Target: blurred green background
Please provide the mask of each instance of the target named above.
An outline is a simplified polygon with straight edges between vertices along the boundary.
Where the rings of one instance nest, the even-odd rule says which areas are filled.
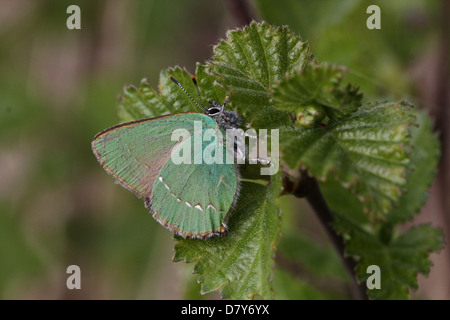
[[[116,106],[118,96],[124,84],[137,83],[144,77],[156,88],[160,71],[170,66],[185,66],[192,74],[196,62],[204,62],[212,57],[212,45],[225,36],[226,30],[240,26],[228,1],[169,1],[107,0],[97,1],[33,0],[0,0],[0,299],[199,299],[199,287],[191,273],[193,265],[171,262],[174,242],[171,233],[154,221],[141,200],[116,184],[97,162],[90,148],[91,140],[96,133],[118,122]],[[257,0],[248,3],[255,19],[279,25],[287,25],[311,44],[312,51],[318,59],[348,66],[350,70],[348,80],[360,85],[367,99],[406,99],[427,110],[439,120],[448,105],[448,25],[442,24],[444,1],[408,0],[385,1],[347,0],[329,0]],[[286,198],[281,201],[284,213],[281,241],[273,283],[276,298],[286,299],[348,298],[345,274],[315,217],[303,201]],[[450,254],[447,248],[438,255],[432,256],[435,265],[428,278],[421,277],[416,298],[450,299]],[[449,235],[448,202],[445,192],[448,182],[447,168],[441,164],[441,178],[433,185],[430,199],[415,222],[429,221],[445,230],[447,240]],[[81,268],[82,290],[66,289],[66,268],[73,263]],[[66,9],[72,3],[81,7],[81,30],[68,30]],[[366,9],[372,3],[381,7],[381,30],[368,30]],[[202,298],[217,298],[216,293]],[[298,245],[290,246],[294,237]],[[444,144],[443,156],[449,149]]]

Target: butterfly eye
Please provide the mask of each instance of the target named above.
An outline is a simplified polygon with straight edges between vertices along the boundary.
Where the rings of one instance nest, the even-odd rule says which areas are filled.
[[[216,115],[221,112],[222,112],[222,109],[215,107],[211,107],[207,109],[207,111],[208,115],[212,116]]]

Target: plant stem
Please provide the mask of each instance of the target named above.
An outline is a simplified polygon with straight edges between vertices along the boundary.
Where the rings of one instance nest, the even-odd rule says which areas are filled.
[[[449,164],[450,156],[449,144],[450,138],[450,131],[448,127],[448,122],[450,119],[450,113],[448,112],[450,105],[450,101],[448,91],[448,86],[450,79],[450,61],[449,57],[450,49],[450,41],[448,35],[450,28],[450,23],[448,17],[450,10],[450,1],[446,0],[441,0],[441,6],[440,29],[440,36],[438,62],[436,65],[439,66],[435,73],[437,88],[435,95],[432,99],[431,103],[434,107],[435,128],[437,132],[440,132],[441,148],[441,156],[439,164],[439,170],[440,174],[438,175],[442,212],[448,212],[450,204],[446,195],[449,184],[450,172]],[[447,226],[447,230],[450,230],[450,216],[444,214],[443,216]]]
[[[314,178],[309,177],[306,173],[302,173],[302,177],[299,181],[295,182],[286,177],[284,178],[285,193],[290,193],[300,198],[304,196],[313,209],[324,227],[329,238],[335,247],[349,275],[350,283],[350,288],[353,298],[360,300],[367,300],[368,298],[364,283],[358,283],[355,274],[356,261],[351,257],[345,255],[345,249],[344,240],[332,227],[334,217],[324,198],[317,182]]]

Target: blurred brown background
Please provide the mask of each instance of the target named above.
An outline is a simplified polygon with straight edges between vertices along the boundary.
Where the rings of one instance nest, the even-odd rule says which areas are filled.
[[[140,200],[116,184],[100,167],[90,149],[90,142],[96,133],[118,122],[116,100],[124,84],[137,83],[144,77],[156,88],[160,70],[176,65],[185,66],[192,74],[196,63],[211,59],[213,46],[229,29],[240,25],[241,21],[227,1],[136,1],[0,0],[0,299],[63,299],[70,298],[101,299],[167,299],[198,298],[198,286],[190,273],[193,266],[171,262],[174,242],[170,233],[155,222]],[[349,80],[360,84],[368,99],[406,99],[431,112],[436,119],[436,126],[442,133],[443,151],[440,171],[431,189],[429,201],[413,223],[430,222],[445,229],[447,242],[449,238],[449,133],[448,129],[449,87],[449,1],[369,1],[359,0],[281,1],[257,0],[249,3],[253,18],[287,26],[311,43],[312,51],[320,60],[346,65],[351,69]],[[442,252],[432,256],[434,265],[428,278],[420,277],[419,290],[413,295],[418,298],[450,299],[450,253],[447,245]],[[284,228],[291,228],[291,224],[320,242],[327,241],[315,217],[301,201],[302,212],[293,216],[291,198],[283,199],[285,209]],[[83,290],[69,291],[66,287],[66,267],[73,264],[81,266]],[[367,30],[365,23],[368,16],[364,11],[371,3],[380,5],[382,12],[382,30]],[[81,7],[81,30],[66,29],[67,8],[72,3]],[[316,295],[283,293],[282,281],[275,277],[273,285],[279,288],[281,298],[322,298]]]

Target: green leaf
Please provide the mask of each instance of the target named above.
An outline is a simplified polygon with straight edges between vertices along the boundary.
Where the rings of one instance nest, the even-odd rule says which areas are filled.
[[[232,93],[230,99],[237,108],[238,112],[243,115],[254,128],[272,128],[291,123],[291,118],[289,113],[276,108],[271,101],[271,89],[273,85],[284,77],[286,73],[290,74],[296,69],[302,69],[313,59],[308,44],[295,35],[286,27],[277,28],[264,23],[252,22],[249,26],[227,32],[227,38],[214,47],[213,61],[209,65],[210,70],[219,76],[217,81]]]
[[[228,222],[228,234],[223,237],[217,237],[206,240],[196,239],[184,239],[175,244],[175,252],[174,261],[195,262],[194,273],[200,274],[197,282],[201,283],[201,292],[206,293],[221,289],[221,296],[225,298],[240,299],[248,299],[258,295],[265,299],[270,299],[273,295],[271,288],[271,278],[274,261],[275,248],[279,234],[280,218],[280,211],[277,204],[277,198],[281,190],[281,175],[277,174],[272,180],[268,187],[256,183],[244,182],[242,186],[242,191],[236,208],[232,213]]]
[[[372,230],[372,224],[368,215],[364,213],[364,208],[363,204],[352,192],[349,188],[345,188],[334,176],[330,176],[326,181],[319,181],[320,188],[331,210],[345,216],[346,219],[351,221],[354,224],[366,230]]]
[[[436,174],[440,151],[437,135],[432,133],[432,122],[425,112],[420,112],[417,115],[419,127],[412,127],[412,135],[411,144],[414,148],[412,153],[409,173],[407,178],[406,191],[402,196],[397,204],[386,218],[388,222],[395,224],[411,220],[424,204],[428,196],[427,191],[430,186],[433,179]]]
[[[409,288],[417,289],[417,273],[428,275],[431,264],[428,255],[432,252],[441,250],[443,243],[443,235],[441,230],[427,225],[416,226],[399,235],[394,229],[389,221],[371,221],[363,211],[362,204],[350,194],[350,190],[344,188],[334,179],[330,179],[319,184],[328,204],[335,214],[334,228],[343,236],[346,246],[346,254],[353,256],[358,262],[356,270],[359,281],[366,282],[368,278],[367,268],[370,264],[379,266],[381,271],[381,289],[368,290],[369,297],[373,299],[409,299]],[[386,228],[390,234],[386,237]]]
[[[170,80],[169,75],[173,76],[199,104],[201,103],[190,74],[186,70],[178,68],[163,70],[160,74],[159,88],[160,94],[150,87],[146,79],[142,80],[139,89],[132,85],[128,85],[123,88],[123,92],[119,99],[119,116],[122,121],[131,121],[146,118],[150,118],[166,114],[186,112],[202,112],[178,86]],[[203,103],[207,103],[208,100],[215,101],[222,103],[225,99],[227,92],[220,86],[214,83],[216,77],[207,73],[204,65],[198,64],[196,73],[198,85]]]
[[[278,108],[288,111],[298,111],[312,104],[317,104],[324,107],[329,116],[334,117],[337,115],[341,116],[354,110],[361,105],[362,95],[357,92],[359,88],[348,85],[344,88],[340,88],[341,83],[344,76],[347,72],[346,68],[325,63],[319,65],[310,63],[303,69],[297,70],[292,75],[284,77],[274,88],[273,97],[273,101]]]
[[[149,85],[146,79],[143,79],[140,84],[140,88],[130,85],[124,87],[122,95],[119,98],[119,103],[118,107],[119,111],[119,116],[122,121],[128,121],[154,117],[160,115],[170,112],[170,109],[167,108],[159,96]]]
[[[406,182],[406,176],[409,159],[408,149],[410,138],[409,128],[414,120],[409,104],[401,103],[376,103],[365,104],[349,117],[339,121],[330,121],[326,127],[308,128],[298,128],[288,127],[281,130],[280,146],[284,161],[292,168],[306,168],[309,174],[321,180],[326,180],[330,172],[334,173],[341,185],[352,190],[363,203],[365,210],[374,215],[387,214],[393,204],[397,201]]]
[[[370,274],[367,273],[367,267],[371,265],[376,265],[380,267],[381,275],[381,289],[376,289],[368,290],[369,297],[372,299],[409,299],[409,288],[417,289],[417,273],[428,275],[432,263],[427,256],[432,252],[439,251],[443,245],[443,235],[440,229],[431,227],[430,225],[421,225],[413,227],[404,233],[395,238],[390,243],[385,243],[373,234],[339,215],[336,225],[339,232],[345,234],[348,239],[346,243],[346,252],[356,257],[360,260],[356,269],[359,281],[366,282]]]

